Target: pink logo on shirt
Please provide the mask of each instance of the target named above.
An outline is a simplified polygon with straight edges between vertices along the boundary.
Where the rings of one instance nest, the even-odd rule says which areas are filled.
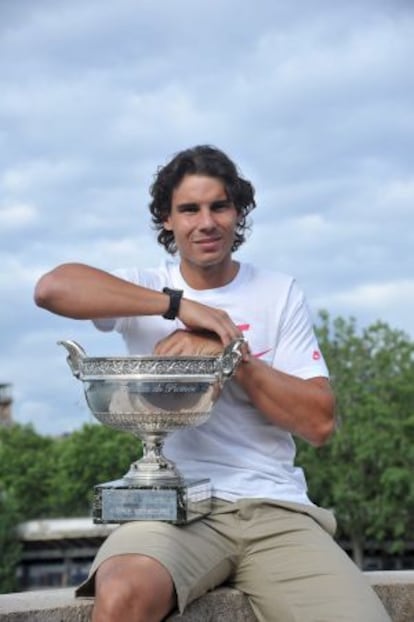
[[[272,348],[270,348],[258,353],[254,353],[251,355],[255,358],[260,358],[269,352],[271,352]],[[246,323],[247,324],[240,324],[236,326],[243,332],[245,332],[249,330],[250,328],[250,324]]]
[[[243,324],[237,325],[237,329],[238,327],[242,332],[247,331],[250,329],[250,324],[246,323],[247,324]]]
[[[258,353],[253,354],[252,356],[255,358],[260,358],[272,350],[271,348],[268,349]]]
[[[321,354],[318,350],[314,350],[312,356],[313,360],[318,361],[316,360],[320,360],[321,356]]]

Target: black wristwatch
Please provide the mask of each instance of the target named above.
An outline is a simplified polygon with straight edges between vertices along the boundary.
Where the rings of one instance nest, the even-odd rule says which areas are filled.
[[[183,291],[181,290],[171,289],[165,286],[162,291],[170,296],[170,301],[168,309],[162,317],[166,319],[173,320],[177,317],[179,310],[181,299],[183,295]]]

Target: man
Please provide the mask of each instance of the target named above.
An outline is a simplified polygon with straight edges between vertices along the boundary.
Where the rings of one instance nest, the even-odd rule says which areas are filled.
[[[294,434],[317,446],[323,444],[335,429],[334,401],[324,360],[319,350],[303,294],[291,277],[237,262],[232,255],[244,241],[248,214],[255,207],[254,189],[223,152],[205,145],[181,152],[159,170],[151,190],[150,209],[159,240],[170,254],[178,253],[179,263],[168,261],[156,270],[129,269],[112,274],[81,264],[65,264],[40,278],[34,295],[37,304],[55,313],[79,319],[92,319],[99,330],[119,330],[131,354],[216,354],[233,339],[244,336],[248,344],[234,378],[227,382],[209,420],[200,427],[177,432],[166,441],[165,452],[188,478],[211,477],[215,502],[210,516],[182,527],[160,522],[133,522],[122,525],[104,542],[93,564],[89,580],[77,590],[79,594],[96,594],[92,621],[160,621],[177,606],[181,612],[189,602],[225,581],[246,593],[259,621],[315,621],[379,622],[389,620],[381,604],[356,567],[331,538],[336,524],[331,514],[310,502],[302,470],[294,466]]]

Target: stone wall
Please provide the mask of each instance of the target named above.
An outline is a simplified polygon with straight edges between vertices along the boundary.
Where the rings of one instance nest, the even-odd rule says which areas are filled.
[[[93,599],[74,599],[72,588],[57,589],[0,595],[0,622],[89,622]],[[190,605],[183,615],[174,614],[167,618],[169,622],[235,622],[256,622],[246,598],[236,590],[224,587],[207,594]],[[414,571],[385,571],[365,573],[374,588],[378,593],[394,622],[414,622]]]

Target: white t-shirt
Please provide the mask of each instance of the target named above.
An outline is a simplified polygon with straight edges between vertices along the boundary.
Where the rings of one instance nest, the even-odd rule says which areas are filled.
[[[175,461],[182,474],[189,479],[211,478],[214,497],[232,501],[241,498],[261,498],[309,504],[306,484],[302,469],[294,465],[295,445],[291,434],[272,423],[255,408],[237,382],[233,379],[227,381],[208,421],[201,426],[178,431],[170,435],[165,442],[165,455]],[[182,278],[178,264],[167,260],[156,270],[125,269],[114,272],[118,277],[160,291],[165,286],[184,290],[184,297],[225,310],[236,324],[241,327],[252,353],[276,369],[304,379],[320,376],[328,377],[328,370],[320,352],[305,299],[293,278],[287,275],[257,268],[241,262],[239,272],[231,283],[219,288],[208,290],[192,290]],[[158,316],[143,316],[117,319],[113,327],[123,335],[129,353],[143,355],[152,353],[155,343],[175,329],[184,327],[179,320],[171,321]],[[96,327],[109,329],[107,321],[95,321]]]

